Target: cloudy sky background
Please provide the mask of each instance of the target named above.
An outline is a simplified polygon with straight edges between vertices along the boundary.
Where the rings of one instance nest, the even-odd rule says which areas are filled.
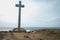
[[[24,6],[26,7],[22,8],[21,15],[22,19],[21,17],[21,27],[60,27],[60,0],[0,0],[0,27],[17,27],[18,21],[18,10],[19,12],[18,7],[15,7],[15,4],[19,4],[19,1],[22,1],[22,5],[26,5]]]

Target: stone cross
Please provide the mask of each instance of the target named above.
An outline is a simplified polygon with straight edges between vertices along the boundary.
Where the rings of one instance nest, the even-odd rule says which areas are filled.
[[[20,31],[21,23],[21,7],[24,7],[24,5],[21,5],[21,1],[19,1],[19,4],[16,4],[16,7],[19,7],[19,11],[18,18],[18,31]]]

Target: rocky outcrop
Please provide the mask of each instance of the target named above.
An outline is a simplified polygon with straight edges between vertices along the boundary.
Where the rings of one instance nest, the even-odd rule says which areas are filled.
[[[26,32],[27,31],[23,28],[20,28],[21,33],[22,32]],[[13,31],[19,31],[18,28],[14,28]]]

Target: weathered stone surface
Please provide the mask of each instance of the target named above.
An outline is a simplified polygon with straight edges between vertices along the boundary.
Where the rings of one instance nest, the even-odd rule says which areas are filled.
[[[6,31],[1,32],[0,30],[0,40],[60,40],[60,29],[58,30],[51,30],[53,29],[49,30],[45,29],[46,30],[35,30],[28,33],[29,32],[19,32],[17,29],[17,33],[15,30],[10,32],[4,32]]]

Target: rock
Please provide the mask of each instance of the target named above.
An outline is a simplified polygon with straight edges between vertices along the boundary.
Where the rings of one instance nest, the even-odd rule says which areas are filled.
[[[23,28],[20,28],[21,33],[22,32],[26,32],[27,31]],[[18,28],[14,28],[13,31],[19,31]]]

